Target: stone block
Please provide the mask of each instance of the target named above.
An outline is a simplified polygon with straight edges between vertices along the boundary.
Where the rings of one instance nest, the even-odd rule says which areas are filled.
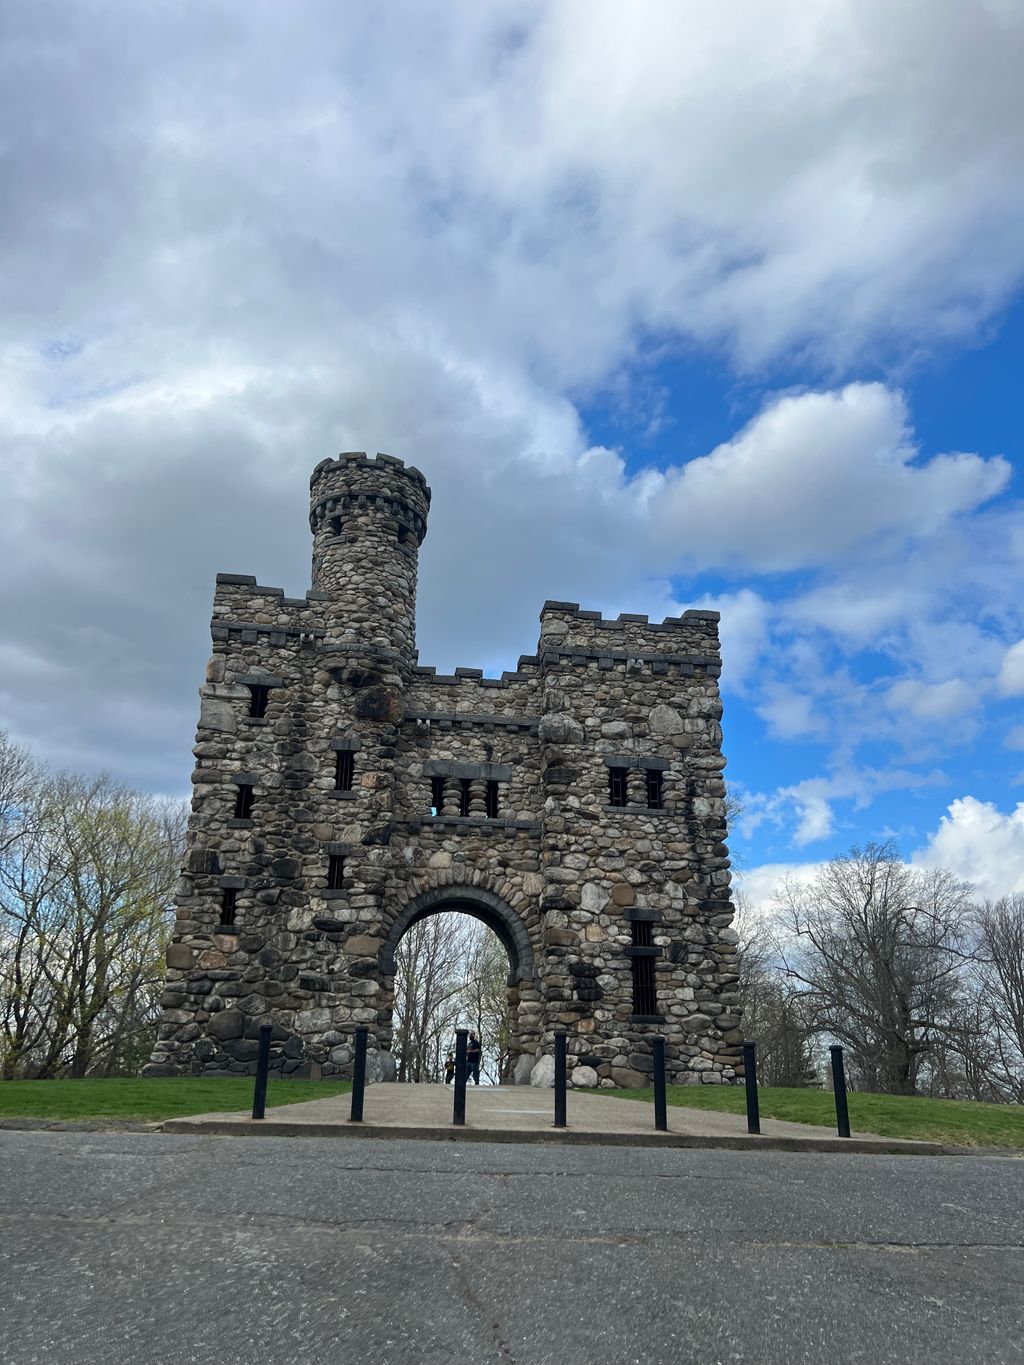
[[[343,946],[346,953],[353,956],[375,957],[383,945],[383,939],[368,935],[354,935],[346,939]]]
[[[554,1088],[554,1074],[555,1068],[553,1056],[546,1055],[541,1056],[533,1066],[531,1070],[529,1082],[532,1087],[539,1088]]]
[[[643,1088],[649,1084],[649,1078],[640,1072],[624,1066],[611,1066],[611,1078],[616,1088]]]
[[[206,1025],[206,1031],[213,1038],[221,1042],[242,1037],[245,1030],[246,1022],[245,1016],[237,1009],[228,1009],[215,1014]]]
[[[576,1066],[571,1073],[571,1081],[573,1086],[579,1088],[596,1088],[599,1080],[596,1070],[588,1066]]]

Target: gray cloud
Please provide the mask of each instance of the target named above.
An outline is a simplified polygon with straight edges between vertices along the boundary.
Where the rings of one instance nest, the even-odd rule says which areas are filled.
[[[691,496],[700,469],[628,475],[617,452],[590,449],[571,396],[626,366],[647,334],[713,343],[742,368],[797,348],[811,371],[829,377],[881,344],[901,358],[940,335],[969,335],[1015,287],[1022,267],[1020,13],[998,3],[915,7],[896,18],[888,4],[745,6],[741,15],[650,5],[641,24],[612,4],[394,4],[368,12],[313,3],[27,6],[7,11],[2,63],[5,185],[16,187],[0,225],[4,509],[0,538],[5,573],[0,719],[57,761],[112,768],[156,790],[181,789],[215,571],[233,568],[300,593],[309,581],[304,485],[312,464],[338,449],[385,449],[422,465],[436,491],[421,580],[421,652],[430,662],[501,667],[533,647],[542,597],[564,596],[609,610],[673,611],[681,565],[691,574],[722,561],[711,526],[738,498],[727,477],[718,496]],[[800,451],[821,466],[812,542],[794,560],[800,529],[759,516],[757,500],[785,487],[782,459],[798,442],[761,448],[737,562],[745,572],[818,564],[831,591],[845,582],[833,554],[863,547],[850,517],[889,498],[904,416],[892,391],[877,391],[896,426],[856,431],[838,401],[813,394],[791,398],[792,414],[827,413]],[[913,464],[934,508],[933,541],[998,488],[994,462]],[[876,572],[906,553],[906,524],[888,505],[870,526],[891,536],[871,553]],[[746,671],[770,638],[761,612],[751,609]],[[1019,556],[1008,552],[1005,595],[1019,578]]]

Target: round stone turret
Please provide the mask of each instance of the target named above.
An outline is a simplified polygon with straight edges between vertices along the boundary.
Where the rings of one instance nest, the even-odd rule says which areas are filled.
[[[311,478],[310,526],[314,536],[312,586],[325,596],[326,643],[341,653],[351,655],[352,666],[365,665],[403,672],[413,663],[415,652],[415,614],[418,550],[425,534],[431,494],[421,471],[391,456],[378,454],[374,459],[360,452],[343,454],[316,465]]]

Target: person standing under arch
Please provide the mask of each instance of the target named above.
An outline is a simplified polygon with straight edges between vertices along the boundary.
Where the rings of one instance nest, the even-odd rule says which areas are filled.
[[[467,1085],[471,1076],[476,1086],[480,1085],[480,1070],[482,1051],[482,1045],[475,1032],[470,1032],[467,1050]]]

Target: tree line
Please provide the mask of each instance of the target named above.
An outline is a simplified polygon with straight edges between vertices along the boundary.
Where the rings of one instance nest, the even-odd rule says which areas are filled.
[[[108,778],[50,772],[0,731],[0,1079],[132,1074],[148,1059],[155,1034],[166,947],[171,931],[174,889],[181,863],[185,822],[184,806],[138,793]]]
[[[979,901],[972,886],[945,871],[908,868],[892,842],[857,847],[823,865],[811,880],[785,879],[777,889],[771,910],[756,918],[741,904],[741,983],[745,1004],[744,1029],[758,1044],[758,1074],[765,1084],[795,1086],[820,1083],[824,1075],[824,1048],[833,1041],[844,1046],[848,1080],[857,1088],[874,1092],[1024,1104],[1024,894]]]

